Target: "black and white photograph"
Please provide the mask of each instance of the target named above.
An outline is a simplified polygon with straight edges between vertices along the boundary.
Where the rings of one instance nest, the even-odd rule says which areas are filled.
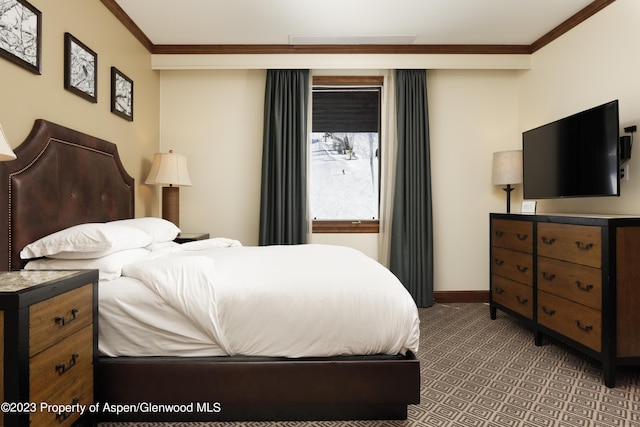
[[[64,88],[84,98],[93,103],[97,103],[97,54],[69,33],[65,33],[65,59]]]
[[[41,74],[41,12],[25,0],[0,0],[0,56],[36,74]]]
[[[111,67],[111,112],[129,121],[133,121],[133,81],[123,73],[115,67]]]

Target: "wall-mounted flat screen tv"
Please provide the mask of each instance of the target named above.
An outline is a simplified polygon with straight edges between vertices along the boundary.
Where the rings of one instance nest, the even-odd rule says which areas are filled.
[[[582,197],[620,196],[619,145],[619,122],[618,101],[615,100],[528,131],[523,133],[523,198],[528,199],[538,199]]]

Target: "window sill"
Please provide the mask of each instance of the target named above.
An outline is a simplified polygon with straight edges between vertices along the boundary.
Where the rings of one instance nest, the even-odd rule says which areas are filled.
[[[379,220],[357,220],[353,221],[315,220],[312,225],[312,233],[379,233]]]

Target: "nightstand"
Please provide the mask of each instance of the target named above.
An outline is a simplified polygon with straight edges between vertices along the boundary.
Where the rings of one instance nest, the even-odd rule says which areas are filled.
[[[94,363],[97,356],[97,335],[98,270],[61,270],[23,271],[0,272],[0,393],[3,402],[8,402],[15,406],[3,407],[0,413],[0,425],[15,426],[70,426],[77,422],[90,423],[92,418],[87,408],[94,402]],[[52,405],[71,405],[67,411]],[[78,409],[87,404],[82,418]]]
[[[180,233],[174,240],[175,242],[180,243],[185,243],[194,241],[201,240],[209,239],[210,237],[209,233]]]

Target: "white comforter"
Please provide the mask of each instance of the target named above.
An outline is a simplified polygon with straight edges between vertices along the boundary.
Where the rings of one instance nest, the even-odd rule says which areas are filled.
[[[406,350],[417,351],[419,338],[419,323],[416,305],[404,287],[390,271],[358,251],[345,247],[322,245],[243,247],[229,243],[229,247],[193,242],[174,252],[125,266],[122,275],[137,279],[189,322],[216,347],[220,348],[229,355],[272,356],[293,357],[406,353]]]

